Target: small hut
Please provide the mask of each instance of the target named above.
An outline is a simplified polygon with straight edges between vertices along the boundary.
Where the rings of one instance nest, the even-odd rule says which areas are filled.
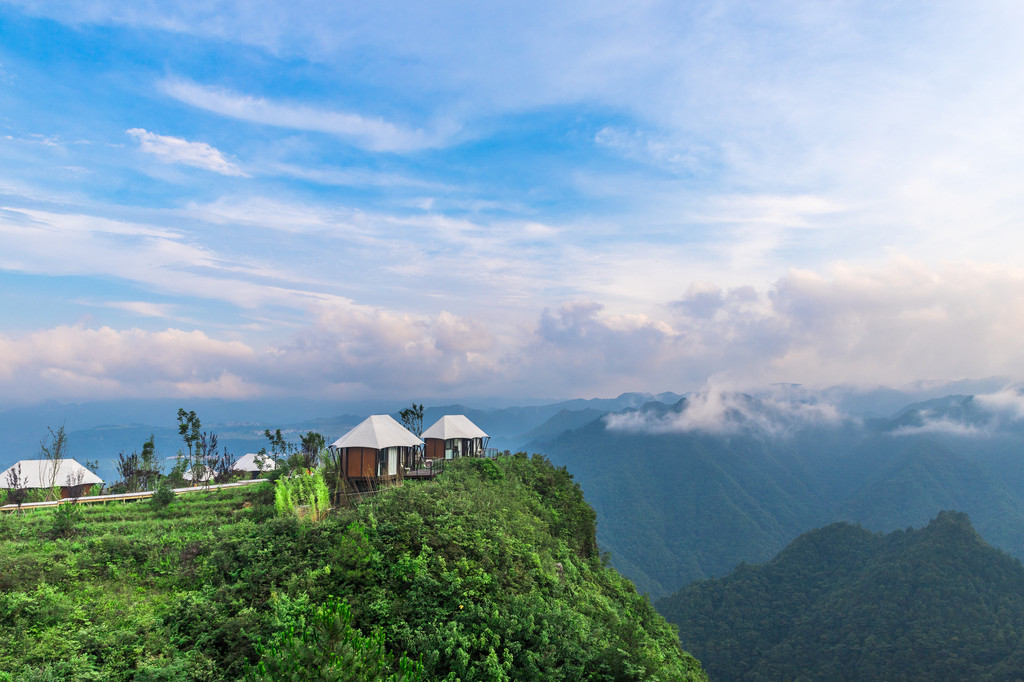
[[[9,488],[12,481],[12,470],[17,472],[18,487],[24,489],[34,489],[47,488],[52,484],[60,487],[60,499],[82,497],[95,484],[103,484],[102,479],[74,459],[65,458],[59,460],[55,477],[53,473],[53,462],[49,460],[20,460],[0,474],[0,488]]]
[[[442,459],[454,459],[462,457],[475,457],[483,455],[489,436],[464,415],[445,415],[423,433],[425,444],[425,458],[433,460]]]
[[[264,453],[248,453],[236,461],[232,466],[232,471],[249,474],[251,478],[258,478],[262,473],[276,469],[276,463],[271,455]]]
[[[414,447],[422,445],[421,439],[409,431],[389,415],[372,415],[334,442],[330,447],[337,453],[344,478],[358,490],[370,490],[376,488],[380,483],[401,480],[405,468],[411,468],[414,463]]]

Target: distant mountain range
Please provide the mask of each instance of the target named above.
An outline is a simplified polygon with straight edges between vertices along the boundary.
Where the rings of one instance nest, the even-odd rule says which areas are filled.
[[[239,401],[207,399],[185,400],[154,399],[62,404],[54,401],[0,411],[0,471],[20,459],[35,459],[48,428],[64,425],[70,436],[70,456],[82,461],[98,460],[101,478],[113,480],[118,453],[138,450],[153,433],[159,455],[170,458],[183,446],[177,430],[177,409],[196,410],[205,431],[217,432],[221,446],[240,456],[268,445],[263,430],[281,428],[286,439],[298,444],[299,436],[313,429],[332,442],[371,413],[395,414],[409,405],[394,401],[328,402],[296,399]],[[577,399],[547,404],[482,408],[456,404],[425,407],[424,427],[446,414],[466,414],[491,436],[490,447],[513,450],[536,437],[558,433],[611,412],[638,407],[650,401],[677,402],[682,396],[672,393],[658,394],[625,393],[614,399]],[[563,428],[555,417],[562,411],[571,415]],[[533,431],[551,419],[553,425]]]
[[[1001,391],[996,379],[955,385],[988,393],[943,395],[948,386],[918,386],[906,391],[835,388],[813,392],[796,385],[774,386],[758,394],[717,391],[690,395],[626,393],[615,398],[484,408],[461,404],[427,406],[425,426],[444,414],[464,413],[491,435],[492,448],[542,452],[574,474],[598,515],[598,539],[616,567],[655,599],[698,579],[724,575],[739,563],[765,561],[801,533],[837,521],[857,522],[876,532],[921,525],[943,509],[965,510],[987,542],[1024,558],[1024,401],[1015,391]],[[239,456],[265,446],[264,429],[280,428],[292,443],[308,430],[320,431],[330,443],[370,413],[394,413],[408,405],[382,402],[332,403],[295,400],[286,401],[152,400],[65,405],[54,403],[0,412],[0,466],[37,455],[46,427],[66,423],[73,458],[100,461],[100,476],[113,482],[117,453],[135,451],[153,433],[160,456],[172,457],[181,446],[175,417],[178,407],[197,410],[205,429],[217,432],[223,445]]]
[[[876,532],[921,525],[945,508],[968,512],[984,539],[1018,557],[1024,557],[1024,421],[1017,407],[1023,400],[1013,391],[984,396],[949,396],[904,407],[888,418],[857,418],[837,411],[833,404],[787,394],[754,396],[735,393],[690,396],[671,406],[657,403],[604,416],[583,426],[538,439],[529,445],[573,472],[598,515],[600,546],[611,553],[612,563],[652,597],[665,595],[696,579],[725,575],[742,561],[766,561],[802,532],[837,521],[856,522]]]
[[[879,535],[843,522],[803,534],[765,565],[744,564],[724,578],[697,582],[655,603],[657,609],[679,627],[682,646],[700,659],[711,679],[744,681],[807,680],[1012,680],[1024,678],[1024,565],[983,542],[963,513],[942,512],[924,528]]]

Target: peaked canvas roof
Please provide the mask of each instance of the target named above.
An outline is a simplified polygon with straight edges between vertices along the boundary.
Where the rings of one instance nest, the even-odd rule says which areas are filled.
[[[256,459],[258,455],[257,453],[248,453],[236,461],[232,466],[232,469],[237,471],[256,472],[261,470],[257,463]],[[262,467],[262,471],[268,471],[276,468],[276,463],[270,455],[268,454],[263,456],[265,459]]]
[[[213,480],[215,476],[214,470],[209,467],[205,467],[200,477],[193,474],[193,471],[186,471],[182,473],[182,478],[187,481],[197,480],[198,482],[205,483]]]
[[[336,448],[364,447],[376,449],[399,446],[412,446],[421,445],[423,441],[404,427],[389,415],[372,415],[356,426],[331,445]]]
[[[423,438],[451,439],[455,438],[466,439],[490,437],[464,415],[445,415],[423,433]]]
[[[20,485],[24,488],[40,488],[50,486],[50,474],[52,470],[52,463],[48,460],[20,460],[0,474],[0,488],[8,487],[8,473],[20,465]],[[103,480],[91,471],[73,459],[64,459],[60,460],[54,485],[61,486],[84,484],[102,484]],[[77,480],[81,474],[81,481]]]

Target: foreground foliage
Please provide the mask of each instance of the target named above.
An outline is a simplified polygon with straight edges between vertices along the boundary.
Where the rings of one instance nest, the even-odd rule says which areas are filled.
[[[595,544],[595,516],[569,474],[539,456],[457,461],[438,480],[392,488],[354,508],[333,511],[320,522],[276,514],[273,484],[184,495],[168,506],[135,503],[87,507],[65,519],[45,510],[0,518],[0,675],[22,680],[165,680],[306,679],[314,668],[323,679],[468,680],[706,680],[698,662],[680,649],[675,632],[629,582],[602,564]]]
[[[804,534],[773,560],[763,565],[742,565],[726,578],[695,583],[656,604],[669,620],[679,624],[682,642],[699,656],[714,679],[739,680],[1008,680],[1024,680],[1024,567],[1021,562],[984,543],[963,513],[943,512],[925,528],[878,535],[844,522]]]

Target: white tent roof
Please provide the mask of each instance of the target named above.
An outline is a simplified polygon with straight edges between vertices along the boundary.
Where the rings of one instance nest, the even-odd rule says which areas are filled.
[[[461,439],[488,438],[487,434],[478,427],[464,415],[445,415],[423,433],[423,438],[450,439]]]
[[[336,448],[364,447],[376,449],[399,446],[412,446],[421,445],[422,441],[414,434],[409,431],[389,415],[372,415],[344,435],[331,445]]]
[[[213,469],[209,467],[205,467],[201,476],[195,476],[191,470],[184,471],[182,474],[182,478],[187,481],[193,481],[194,479],[202,483],[205,483],[213,480],[215,476],[215,473]]]
[[[232,465],[232,469],[237,471],[254,472],[261,471],[257,463],[256,459],[258,455],[257,453],[248,453],[240,458]],[[263,464],[262,471],[268,471],[276,468],[276,463],[270,454],[264,454],[263,456],[265,459]]]
[[[48,460],[20,460],[0,474],[0,488],[9,487],[8,478],[9,472],[20,465],[19,482],[22,488],[42,488],[50,485],[52,466],[52,462]],[[56,486],[66,486],[82,484],[100,484],[104,483],[98,476],[75,460],[67,458],[60,460],[56,476],[53,480]]]

